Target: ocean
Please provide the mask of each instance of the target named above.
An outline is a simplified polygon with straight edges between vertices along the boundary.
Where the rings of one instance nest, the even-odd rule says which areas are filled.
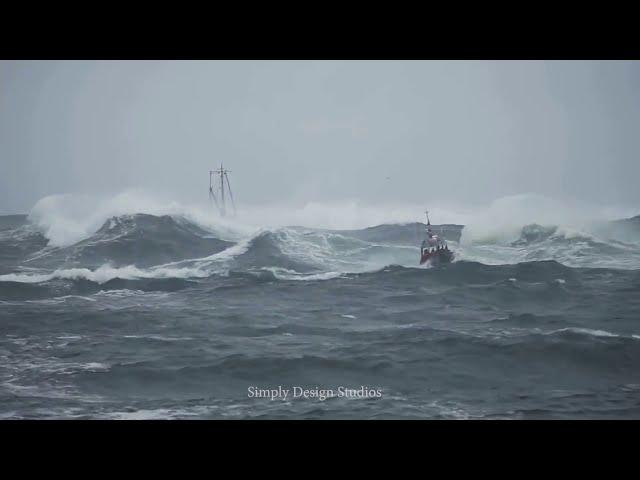
[[[131,213],[103,217],[90,228],[60,226],[35,214],[0,217],[0,419],[547,419],[640,418],[640,217],[573,230],[560,225],[525,223],[508,238],[484,235],[467,238],[468,227],[460,224],[434,225],[457,256],[451,265],[419,266],[419,242],[425,226],[420,222],[372,224],[362,228],[343,229],[296,226],[234,228],[233,222],[204,224],[187,215]]]

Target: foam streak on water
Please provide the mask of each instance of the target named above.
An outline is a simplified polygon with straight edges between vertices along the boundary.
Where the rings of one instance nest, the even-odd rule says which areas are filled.
[[[405,223],[327,224],[222,220],[179,205],[134,202],[140,210],[131,212],[131,197],[121,196],[102,203],[73,206],[64,198],[43,199],[28,218],[0,218],[0,418],[595,418],[639,418],[637,367],[640,362],[640,225],[637,218],[614,222],[593,221],[557,211],[554,218],[536,215],[528,197],[495,204],[483,215],[468,215],[469,224],[434,225],[456,253],[455,263],[434,267],[417,265],[423,225],[404,217]],[[248,397],[248,387],[381,389],[382,397],[268,400]],[[332,211],[315,205],[301,210],[323,219]],[[532,213],[517,224],[513,221],[514,200],[520,211]],[[280,219],[304,219],[304,215],[289,212]]]

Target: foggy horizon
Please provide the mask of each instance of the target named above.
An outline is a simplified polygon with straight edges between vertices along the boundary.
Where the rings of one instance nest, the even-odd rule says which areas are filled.
[[[59,193],[113,195],[132,189],[151,191],[181,203],[207,201],[208,173],[223,161],[230,174],[236,200],[241,205],[253,205],[357,202],[364,205],[452,203],[462,205],[486,204],[508,195],[535,194],[561,200],[636,208],[640,199],[640,163],[636,159],[640,106],[638,61],[103,61],[1,61],[0,66],[0,214],[28,213],[41,198]]]

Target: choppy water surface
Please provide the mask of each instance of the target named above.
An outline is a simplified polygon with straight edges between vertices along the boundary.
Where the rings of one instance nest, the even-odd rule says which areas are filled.
[[[465,242],[463,227],[451,225],[442,230],[458,257],[453,264],[434,268],[417,267],[419,225],[380,225],[366,229],[342,231],[289,227],[222,233],[180,217],[141,215],[111,217],[94,233],[68,245],[52,245],[45,233],[24,216],[0,217],[0,418],[562,418],[640,418],[640,228],[634,219],[596,232],[568,232],[557,226],[528,225],[510,242]],[[250,389],[278,389],[291,390],[286,398],[251,398]],[[381,391],[381,395],[338,396],[338,389]],[[293,387],[309,390],[308,398],[294,397]],[[332,389],[336,395],[315,395]]]

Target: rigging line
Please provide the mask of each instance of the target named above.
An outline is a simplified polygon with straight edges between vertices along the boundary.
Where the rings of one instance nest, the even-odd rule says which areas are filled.
[[[215,204],[216,208],[220,209],[219,208],[218,202],[215,194],[213,190],[212,181],[212,171],[210,171],[210,177],[209,196],[210,200],[212,199]]]
[[[220,184],[221,206],[222,204],[221,212],[221,216],[225,216],[226,212],[225,200],[224,183],[224,176],[227,172],[223,169],[223,165],[221,161],[221,166],[219,171],[220,175]]]
[[[225,171],[224,175],[227,182],[228,189],[229,193],[229,197],[230,197],[233,208],[234,216],[236,215],[236,208],[231,189],[230,184],[227,173]]]

